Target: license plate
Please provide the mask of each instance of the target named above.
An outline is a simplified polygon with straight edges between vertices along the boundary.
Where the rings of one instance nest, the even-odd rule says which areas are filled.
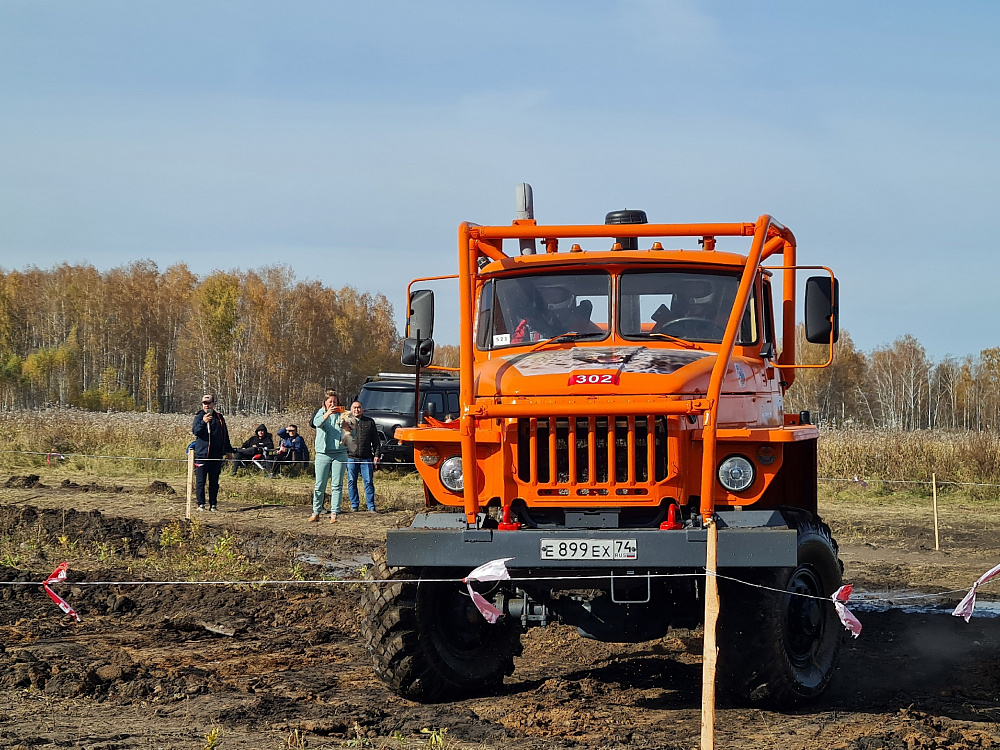
[[[542,539],[540,543],[540,557],[544,560],[633,560],[637,559],[637,543],[635,539]]]

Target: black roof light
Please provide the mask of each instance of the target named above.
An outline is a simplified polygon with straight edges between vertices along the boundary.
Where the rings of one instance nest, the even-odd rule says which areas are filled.
[[[605,225],[626,224],[644,224],[648,223],[646,212],[642,210],[632,209],[623,209],[610,212],[606,214],[605,221]],[[627,237],[625,238],[616,238],[616,241],[620,246],[622,250],[634,250],[638,249],[638,239],[633,237]]]

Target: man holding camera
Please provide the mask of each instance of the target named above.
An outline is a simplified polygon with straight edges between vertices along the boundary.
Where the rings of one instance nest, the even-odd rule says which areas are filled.
[[[206,481],[208,486],[208,511],[216,511],[222,461],[224,457],[230,457],[234,450],[231,444],[227,426],[222,413],[215,410],[215,394],[205,394],[202,399],[202,409],[195,414],[192,429],[195,438],[195,465],[197,509],[204,512],[206,505]]]

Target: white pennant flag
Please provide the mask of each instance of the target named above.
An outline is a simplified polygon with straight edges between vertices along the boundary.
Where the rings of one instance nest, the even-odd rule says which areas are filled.
[[[978,587],[1000,574],[1000,564],[985,573],[975,582],[970,590],[957,606],[952,613],[953,616],[962,617],[968,622],[972,615],[975,607],[976,599],[976,594]]]
[[[477,608],[488,622],[495,624],[499,619],[504,614],[472,588],[471,581],[485,581],[506,580],[510,579],[509,573],[506,567],[506,562],[515,558],[509,557],[490,561],[478,567],[469,573],[463,580],[467,586],[470,596]]]

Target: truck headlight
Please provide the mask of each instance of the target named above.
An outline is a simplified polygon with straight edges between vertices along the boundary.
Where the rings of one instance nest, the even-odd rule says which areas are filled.
[[[723,487],[730,492],[736,493],[744,491],[753,484],[755,473],[753,464],[747,457],[740,455],[731,455],[720,463],[718,471],[718,478]]]
[[[449,490],[453,492],[460,493],[464,491],[463,469],[461,456],[451,456],[443,461],[439,470],[439,476],[443,485]]]

